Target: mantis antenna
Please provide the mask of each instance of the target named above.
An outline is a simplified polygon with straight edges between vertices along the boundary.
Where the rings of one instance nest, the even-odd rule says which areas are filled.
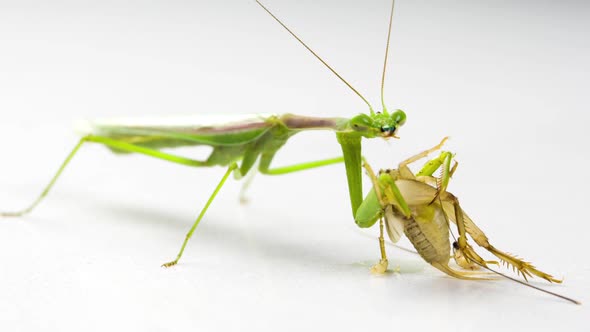
[[[257,4],[258,4],[275,20],[284,28],[299,42],[310,52],[323,64],[343,82],[364,101],[368,105],[371,114],[375,114],[373,108],[369,102],[349,83],[341,76],[328,64],[317,54],[307,45],[293,32],[281,21],[268,9],[258,0],[255,0]]]
[[[392,0],[391,10],[390,14],[388,32],[386,45],[385,56],[382,75],[381,88],[381,98],[382,106],[384,113],[386,112],[386,108],[384,100],[384,86],[385,82],[386,70],[388,59],[389,48],[390,42],[390,38],[392,26],[392,20],[394,11],[395,1],[396,0]]]

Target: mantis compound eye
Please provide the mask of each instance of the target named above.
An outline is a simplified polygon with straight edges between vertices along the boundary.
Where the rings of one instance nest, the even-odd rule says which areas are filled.
[[[369,116],[365,114],[360,114],[351,119],[350,124],[354,131],[374,137],[374,133],[373,132],[377,130],[374,123],[373,119]]]

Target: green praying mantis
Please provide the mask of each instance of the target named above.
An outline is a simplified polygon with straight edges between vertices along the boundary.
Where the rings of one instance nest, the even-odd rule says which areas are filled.
[[[16,212],[0,212],[0,216],[7,217],[21,216],[30,212],[45,198],[81,147],[87,143],[100,144],[119,154],[135,153],[174,163],[192,167],[223,166],[227,169],[189,230],[175,259],[162,265],[167,268],[176,265],[180,260],[189,241],[213,201],[232,173],[238,180],[256,171],[269,175],[281,175],[341,163],[345,165],[352,214],[358,226],[364,228],[374,226],[379,219],[381,260],[371,270],[376,273],[386,272],[388,263],[384,245],[384,225],[391,240],[395,243],[404,232],[421,256],[436,268],[454,277],[466,279],[484,278],[481,273],[455,270],[447,265],[450,258],[449,227],[451,222],[457,226],[459,236],[453,245],[455,261],[463,268],[487,267],[491,262],[482,259],[467,242],[467,235],[471,236],[475,242],[514,268],[525,277],[535,275],[552,282],[561,282],[550,275],[536,269],[529,263],[498,250],[489,244],[487,237],[463,211],[456,197],[446,191],[451,176],[457,167],[451,165],[453,154],[446,152],[428,162],[420,172],[413,174],[406,166],[440,148],[444,142],[401,163],[397,169],[380,172],[377,177],[362,156],[361,143],[363,138],[397,138],[396,133],[406,120],[406,114],[401,109],[390,112],[386,108],[383,95],[394,7],[392,0],[381,85],[382,112],[376,112],[367,100],[260,2],[255,0],[265,11],[367,104],[370,113],[357,115],[351,118],[313,117],[290,114],[278,115],[256,115],[241,117],[194,117],[182,119],[120,119],[86,122],[80,129],[82,137],[63,162],[42,192],[28,207]],[[294,134],[310,130],[328,130],[334,132],[343,154],[337,157],[276,168],[271,167],[274,156]],[[162,151],[167,148],[208,145],[214,149],[206,160],[196,160]],[[363,200],[362,177],[363,164],[371,180],[373,188]],[[437,178],[432,175],[440,168],[443,174]]]
[[[362,113],[351,118],[336,118],[301,116],[292,114],[276,115],[255,115],[238,118],[213,116],[179,119],[119,119],[89,122],[81,125],[79,129],[82,137],[36,200],[23,210],[12,212],[1,212],[0,216],[21,216],[30,212],[45,198],[74,156],[85,143],[96,143],[106,146],[116,153],[137,153],[174,163],[192,167],[202,167],[225,166],[227,170],[204,206],[187,234],[176,259],[162,265],[168,268],[178,263],[191,237],[214,199],[232,173],[239,179],[256,170],[254,166],[258,163],[257,169],[260,173],[270,175],[280,175],[340,163],[345,164],[353,218],[363,199],[362,184],[362,167],[361,140],[379,137],[386,139],[395,138],[398,130],[406,121],[406,114],[401,110],[389,112],[385,106],[383,94],[394,6],[392,1],[381,84],[381,92],[382,112],[376,112],[368,101],[267,8],[257,0],[258,5],[264,10],[366,103],[369,108],[369,114]],[[273,158],[279,149],[295,134],[310,130],[329,130],[336,133],[337,140],[342,149],[342,156],[277,168],[271,168]],[[205,145],[214,148],[206,160],[196,160],[162,151],[163,148]]]

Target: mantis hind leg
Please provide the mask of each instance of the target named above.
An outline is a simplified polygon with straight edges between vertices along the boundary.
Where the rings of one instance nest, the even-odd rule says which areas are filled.
[[[0,217],[16,217],[24,215],[31,212],[48,194],[73,158],[77,153],[84,143],[89,142],[99,143],[117,150],[128,152],[138,153],[164,160],[188,166],[196,167],[209,166],[207,162],[190,159],[179,156],[166,153],[156,150],[105,137],[97,136],[87,136],[80,139],[78,143],[67,156],[60,166],[58,170],[37,198],[28,207],[16,212],[0,212]]]
[[[79,150],[85,141],[82,138],[69,154],[59,168],[49,183],[43,190],[39,196],[27,207],[21,210],[13,212],[0,212],[0,217],[18,217],[26,214],[31,212],[43,199],[49,192],[64,170]]]

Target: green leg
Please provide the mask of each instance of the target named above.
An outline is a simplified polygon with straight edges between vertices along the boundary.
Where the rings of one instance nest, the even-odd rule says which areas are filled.
[[[225,174],[204,206],[196,220],[187,234],[185,239],[177,256],[175,260],[169,262],[162,265],[164,267],[170,267],[176,265],[181,257],[184,251],[186,246],[207,210],[214,199],[228,178],[233,171],[238,167],[236,163],[231,164]]]
[[[281,175],[301,171],[321,167],[340,163],[344,162],[343,156],[334,158],[316,161],[302,163],[276,168],[270,169],[267,167],[260,167],[260,172],[267,175]]]
[[[28,207],[22,210],[14,212],[0,212],[0,217],[14,217],[21,216],[30,212],[43,200],[50,191],[67,166],[85,142],[92,142],[102,144],[119,150],[143,154],[156,158],[192,167],[208,166],[205,162],[186,158],[139,146],[124,142],[109,138],[96,136],[87,136],[82,138],[70,153],[61,165],[49,183],[44,189],[38,198]]]
[[[260,161],[260,165],[259,169],[261,173],[269,175],[280,175],[345,162],[346,171],[353,218],[358,208],[361,204],[363,200],[362,189],[362,179],[361,166],[363,159],[361,152],[361,136],[356,134],[344,133],[337,133],[337,138],[343,153],[342,157],[304,163],[278,168],[270,169],[270,165],[274,156],[275,150],[262,154]]]
[[[85,141],[82,138],[79,142],[70,153],[60,167],[49,183],[44,189],[37,199],[31,204],[26,208],[19,211],[13,212],[0,212],[0,217],[18,217],[31,212],[43,199],[49,192],[63,171],[78,151]]]
[[[364,160],[361,149],[361,137],[356,134],[344,133],[336,133],[338,142],[341,146],[345,165],[349,194],[353,219],[356,215],[357,211],[363,200],[362,173],[362,164]]]
[[[431,176],[437,170],[442,167],[442,172],[440,177],[437,182],[438,186],[439,193],[445,192],[449,182],[452,175],[456,169],[456,165],[451,169],[452,158],[453,160],[453,154],[445,151],[440,154],[440,156],[427,162],[424,166],[415,176]]]
[[[343,162],[345,158],[340,157],[316,161],[302,163],[271,169],[269,168],[274,154],[262,155],[258,170],[263,174],[268,175],[281,175],[306,170],[326,166]],[[252,182],[256,172],[253,170],[247,173],[247,177],[240,191],[240,202],[243,204],[247,203],[246,193]]]
[[[405,167],[410,164],[418,160],[426,157],[431,153],[440,149],[441,149],[444,144],[448,139],[448,137],[446,137],[442,139],[442,140],[439,144],[433,147],[407,159],[399,164],[399,168]]]

